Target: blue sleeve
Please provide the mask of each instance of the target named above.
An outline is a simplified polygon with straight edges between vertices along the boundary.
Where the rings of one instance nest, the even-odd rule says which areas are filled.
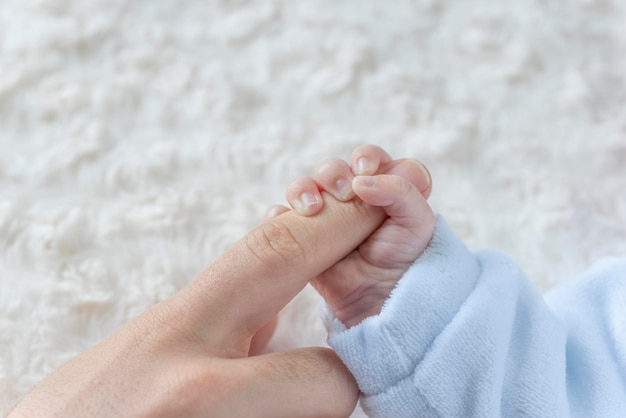
[[[356,378],[362,392],[362,406],[369,416],[390,418],[439,416],[462,417],[523,416],[535,417],[594,416],[626,416],[626,261],[607,263],[549,293],[544,299],[511,258],[500,252],[489,249],[470,253],[439,216],[433,238],[427,249],[403,276],[378,315],[367,318],[359,324],[348,329],[326,308],[325,319],[329,332],[329,342]]]

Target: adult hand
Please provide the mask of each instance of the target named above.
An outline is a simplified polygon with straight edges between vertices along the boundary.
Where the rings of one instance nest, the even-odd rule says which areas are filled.
[[[358,390],[351,375],[332,351],[324,348],[309,348],[257,356],[249,356],[255,334],[273,320],[275,316],[309,281],[339,261],[368,237],[386,217],[381,209],[368,206],[357,200],[341,203],[326,195],[324,209],[314,217],[303,217],[291,211],[260,225],[236,243],[187,286],[172,297],[154,306],[124,326],[110,337],[57,369],[22,400],[9,417],[112,417],[116,416],[153,417],[345,417],[353,411],[358,397]]]

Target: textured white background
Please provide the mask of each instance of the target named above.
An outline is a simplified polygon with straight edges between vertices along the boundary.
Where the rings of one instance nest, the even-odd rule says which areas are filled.
[[[332,156],[348,157],[354,146],[370,142],[385,146],[395,157],[418,157],[430,166],[435,182],[432,202],[470,246],[496,246],[511,253],[543,290],[580,271],[602,256],[626,253],[626,3],[620,0],[310,1],[305,0],[223,1],[153,0],[0,0],[0,412],[5,412],[26,391],[57,365],[102,339],[135,314],[176,291],[235,240],[258,223],[267,205],[280,201],[289,179],[310,173],[321,159]],[[274,346],[324,344],[324,334],[316,315],[317,297],[308,290],[287,309]]]

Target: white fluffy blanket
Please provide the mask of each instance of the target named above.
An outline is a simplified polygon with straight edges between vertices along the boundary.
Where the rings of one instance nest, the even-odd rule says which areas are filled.
[[[0,4],[0,412],[6,412],[17,399],[56,366],[110,334],[131,317],[185,285],[197,272],[258,222],[267,205],[282,201],[284,188],[293,177],[309,174],[320,160],[334,155],[346,158],[357,144],[378,143],[397,157],[418,157],[430,166],[435,182],[432,203],[470,246],[493,246],[510,252],[544,290],[578,272],[600,257],[626,252],[626,3],[621,0],[467,0],[319,1],[297,0],[130,1],[124,0],[3,0]],[[285,312],[274,347],[324,344],[324,333],[316,315],[317,295],[308,289]]]

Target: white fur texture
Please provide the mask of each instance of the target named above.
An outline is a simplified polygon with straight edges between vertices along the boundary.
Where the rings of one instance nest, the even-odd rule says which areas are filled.
[[[416,157],[429,164],[435,182],[432,203],[469,245],[498,247],[511,253],[544,290],[580,271],[602,256],[626,254],[626,4],[621,0],[314,1],[302,0],[137,1],[119,0],[3,0],[0,9],[0,412],[6,412],[15,401],[56,366],[107,336],[127,320],[182,287],[222,251],[258,223],[267,205],[281,201],[289,179],[309,174],[320,160],[332,156],[349,157],[352,148],[364,143],[380,143],[396,157]],[[309,288],[286,310],[273,347],[324,344],[324,333],[316,314],[317,296]]]

